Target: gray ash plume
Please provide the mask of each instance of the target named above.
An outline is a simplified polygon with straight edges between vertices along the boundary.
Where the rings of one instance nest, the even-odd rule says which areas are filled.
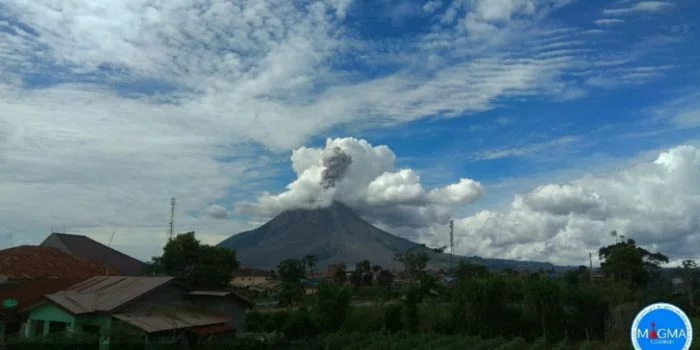
[[[348,169],[352,162],[351,156],[343,151],[341,148],[337,146],[328,151],[325,151],[322,157],[322,163],[325,168],[322,173],[321,184],[324,189],[335,187],[336,181],[342,179],[346,174]]]

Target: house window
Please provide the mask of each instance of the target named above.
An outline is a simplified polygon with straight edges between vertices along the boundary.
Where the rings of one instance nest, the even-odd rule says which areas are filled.
[[[100,326],[94,325],[83,325],[82,328],[83,332],[87,333],[88,334],[96,335],[99,334],[100,330]]]
[[[32,335],[36,336],[40,336],[43,335],[44,329],[44,321],[42,320],[31,320],[31,325]]]
[[[18,322],[10,322],[5,325],[5,334],[9,334],[7,335],[19,333],[20,329],[20,323]]]
[[[65,331],[69,323],[52,321],[49,324],[49,334],[57,333]]]

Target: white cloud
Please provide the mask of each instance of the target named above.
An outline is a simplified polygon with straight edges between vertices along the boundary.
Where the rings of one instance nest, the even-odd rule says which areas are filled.
[[[204,214],[205,214],[212,218],[217,219],[225,219],[229,217],[229,211],[224,207],[223,206],[214,204],[208,207],[204,210]]]
[[[433,13],[441,7],[442,7],[442,1],[436,0],[430,0],[425,3],[422,8],[425,13],[433,14],[431,13]]]
[[[596,25],[603,27],[606,26],[610,26],[622,23],[624,23],[624,20],[615,18],[612,18],[608,19],[599,19],[595,21],[594,21]]]
[[[344,22],[353,5],[350,0],[310,1],[301,5],[291,1],[200,0],[98,2],[83,0],[67,2],[5,0],[0,25],[0,220],[7,230],[37,243],[51,227],[83,232],[110,232],[116,227],[125,241],[140,241],[156,254],[167,222],[169,197],[178,197],[177,222],[208,239],[249,227],[250,223],[193,216],[214,203],[234,201],[268,185],[277,153],[285,152],[330,129],[350,125],[360,130],[375,126],[386,126],[436,116],[456,117],[496,108],[508,99],[561,98],[576,90],[565,77],[573,69],[582,69],[577,28],[553,28],[545,22],[549,12],[568,1],[460,1],[434,9],[443,23],[385,54],[385,41],[368,41],[349,35]],[[430,220],[442,221],[450,214],[446,203],[464,202],[478,193],[474,184],[465,180],[444,192],[425,190],[416,199],[401,197],[406,189],[418,189],[409,172],[405,178],[387,178],[383,194],[374,199],[376,217],[390,218],[410,214],[416,226]],[[392,151],[373,148],[367,155],[370,177],[354,173],[352,179],[368,186],[386,171],[394,175]],[[389,65],[389,74],[372,78],[337,68],[344,57]],[[317,181],[298,181],[286,196],[270,196],[266,209],[317,197],[297,198],[315,192]],[[299,148],[292,156],[296,173],[315,174],[319,150]],[[169,87],[151,97],[141,91],[155,84]],[[254,144],[275,152],[262,159],[261,151]],[[363,153],[363,147],[346,145],[355,151]],[[401,203],[388,210],[388,203]]]
[[[520,259],[548,260],[560,264],[586,264],[589,251],[596,255],[598,247],[612,243],[609,233],[613,229],[650,249],[660,251],[676,259],[688,257],[698,257],[697,247],[700,241],[700,148],[687,145],[676,147],[662,153],[653,161],[605,175],[588,175],[562,185],[544,185],[522,195],[516,196],[509,209],[501,211],[482,211],[472,216],[455,221],[455,233],[458,252],[467,255]],[[423,240],[439,246],[444,240],[445,226],[437,226],[432,229],[433,236],[424,236]]]
[[[530,144],[518,147],[505,148],[485,150],[470,153],[466,155],[466,158],[471,161],[480,161],[516,157],[532,156],[546,152],[551,152],[555,149],[572,144],[580,140],[578,137],[572,136],[564,136],[549,141]]]
[[[674,7],[673,3],[665,1],[641,1],[629,7],[610,9],[603,10],[603,14],[610,16],[627,15],[637,13],[645,13],[643,12],[651,13],[658,12],[670,9]]]
[[[288,209],[322,207],[327,206],[335,200],[345,203],[373,222],[397,226],[425,227],[437,222],[446,222],[454,206],[468,204],[483,195],[483,188],[479,183],[469,179],[460,179],[457,183],[427,191],[420,183],[420,177],[411,169],[396,169],[394,164],[396,158],[393,152],[386,146],[373,146],[366,141],[352,138],[327,139],[325,150],[330,150],[338,147],[352,158],[352,162],[347,170],[346,176],[337,181],[335,187],[325,190],[321,185],[321,175],[324,169],[322,161],[323,150],[303,147],[294,151],[291,156],[292,166],[297,175],[296,179],[287,186],[287,191],[276,195],[264,194],[255,202],[242,202],[237,204],[237,210],[243,214],[270,217]]]

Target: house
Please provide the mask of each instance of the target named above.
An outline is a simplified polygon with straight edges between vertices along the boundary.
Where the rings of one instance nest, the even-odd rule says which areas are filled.
[[[273,273],[270,271],[242,267],[234,272],[232,280],[230,284],[235,287],[244,288],[265,284],[269,282],[273,279]]]
[[[43,247],[51,247],[61,251],[84,259],[101,262],[105,264],[113,267],[119,271],[121,275],[128,276],[140,276],[146,264],[141,261],[100,243],[88,237],[81,235],[58,233],[52,233],[39,245]]]
[[[26,321],[26,316],[23,311],[43,300],[44,295],[54,293],[69,287],[86,279],[84,278],[58,278],[42,277],[20,284],[15,285],[10,288],[0,291],[0,299],[3,303],[3,307],[0,311],[0,344],[4,343],[7,336],[18,334],[22,323]]]
[[[7,288],[14,285],[39,278],[81,278],[85,279],[101,275],[120,275],[119,271],[107,265],[73,256],[50,247],[30,246],[26,245],[0,250],[0,274],[6,282],[0,285],[0,290]]]
[[[111,341],[110,334],[117,325],[126,325],[141,332],[146,342],[178,336],[194,334],[199,337],[219,337],[224,339],[235,334],[233,327],[241,327],[236,323],[237,313],[229,314],[225,306],[217,310],[211,310],[199,304],[189,302],[189,288],[176,282],[173,277],[132,277],[100,276],[89,279],[56,293],[46,295],[42,303],[37,304],[27,309],[28,317],[22,329],[25,338],[72,330],[81,329],[85,332],[100,335],[100,349],[108,349]],[[242,309],[249,308],[248,303],[242,303]]]
[[[226,315],[231,315],[232,317],[226,325],[231,329],[233,329],[236,336],[240,336],[244,334],[246,330],[246,312],[254,306],[254,302],[232,291],[192,291],[187,294],[189,298],[189,302],[197,308]]]
[[[326,270],[325,278],[329,280],[333,280],[335,277],[337,272],[340,271],[345,271],[347,266],[343,263],[332,263],[334,264],[329,264],[327,267],[327,272]]]

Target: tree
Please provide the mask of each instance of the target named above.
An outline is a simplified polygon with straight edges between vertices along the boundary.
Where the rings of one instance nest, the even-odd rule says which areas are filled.
[[[333,332],[339,330],[344,323],[350,310],[350,305],[351,297],[350,292],[347,288],[323,283],[319,288],[317,310],[319,318],[319,323],[324,329],[324,331]]]
[[[194,231],[183,234],[179,234],[165,245],[162,256],[153,258],[147,270],[147,274],[163,274],[175,277],[192,288],[211,288],[216,289],[225,287],[229,284],[238,265],[235,252],[229,249],[201,244],[195,237]]]
[[[460,261],[456,267],[451,272],[457,279],[462,280],[485,277],[489,275],[489,273],[485,266],[476,264],[473,264],[466,261]]]
[[[351,274],[350,279],[353,284],[357,287],[368,285],[372,285],[372,277],[371,272],[372,270],[370,261],[366,260],[357,263],[354,270]]]
[[[341,285],[346,283],[347,279],[347,271],[343,268],[339,268],[334,274],[333,278],[336,283],[341,284]]]
[[[280,281],[285,282],[299,282],[304,278],[306,270],[306,264],[302,260],[296,259],[288,259],[281,262],[277,267],[278,274]]]
[[[396,261],[403,265],[404,271],[408,276],[410,284],[419,280],[421,276],[425,274],[425,270],[430,259],[428,255],[424,252],[415,252],[408,250],[402,254],[398,254],[394,257]]]
[[[394,279],[394,275],[389,271],[385,270],[381,270],[379,273],[378,278],[378,283],[380,286],[387,287],[391,285],[393,283]]]
[[[646,286],[648,282],[650,272],[657,271],[661,263],[668,263],[668,258],[664,255],[658,252],[652,253],[642,248],[637,246],[635,240],[629,239],[626,241],[620,241],[614,244],[599,249],[599,256],[601,261],[601,270],[605,275],[610,276],[617,281],[627,282],[639,286]]]
[[[288,259],[281,262],[277,267],[279,279],[281,281],[280,290],[278,298],[280,305],[290,306],[302,298],[304,294],[304,288],[302,283],[306,270],[306,265],[302,260],[296,259]]]
[[[564,278],[567,283],[571,285],[575,285],[590,280],[590,275],[587,267],[583,266],[579,266],[576,270],[571,270],[566,272]]]
[[[694,286],[697,282],[697,265],[695,259],[688,259],[682,261],[682,265],[685,282],[686,289],[688,294],[690,309],[691,313],[695,313],[694,297],[693,296],[694,290]]]
[[[314,255],[308,254],[310,255],[306,255],[302,258],[302,262],[308,267],[309,271],[309,278],[313,278],[314,274],[314,268],[317,264],[317,257]]]

